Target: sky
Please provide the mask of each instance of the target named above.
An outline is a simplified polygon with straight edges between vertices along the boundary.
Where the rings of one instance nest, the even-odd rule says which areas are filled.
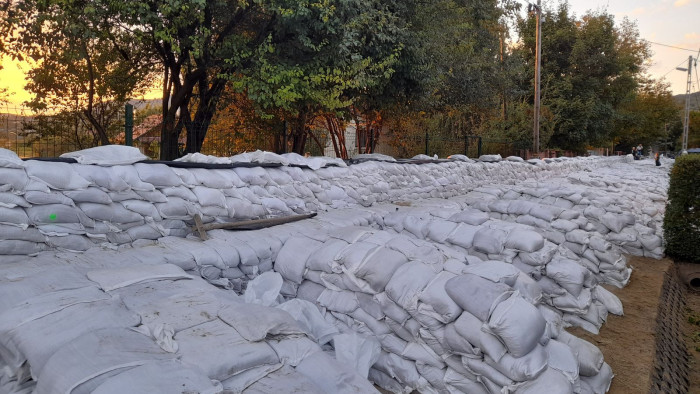
[[[569,0],[570,9],[579,17],[589,10],[599,10],[606,11],[614,15],[617,22],[626,17],[637,23],[641,38],[657,44],[650,44],[653,54],[648,72],[656,79],[665,78],[674,94],[685,94],[687,73],[675,70],[676,66],[687,67],[688,56],[696,57],[700,48],[700,0]],[[0,70],[0,88],[6,88],[11,93],[10,101],[13,105],[17,105],[29,99],[30,95],[24,91],[24,75],[30,66],[12,61],[4,56],[1,60],[4,69]],[[693,84],[691,92],[699,91],[698,76],[695,69],[692,76]],[[691,51],[670,48],[658,44],[662,44],[691,49]],[[557,3],[545,0],[544,5]]]
[[[636,22],[641,38],[651,42],[652,56],[649,72],[655,79],[665,78],[674,94],[684,94],[686,90],[687,72],[674,70],[678,66],[687,68],[689,55],[696,58],[700,49],[700,0],[569,0],[570,9],[578,16],[582,16],[588,10],[606,10],[615,17],[617,23],[625,17]],[[691,92],[698,91],[696,71],[694,67],[692,76],[693,84]],[[662,44],[691,49],[692,51],[681,50],[665,47],[657,44]]]

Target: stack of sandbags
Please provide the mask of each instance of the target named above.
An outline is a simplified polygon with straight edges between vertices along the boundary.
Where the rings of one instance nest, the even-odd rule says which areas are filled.
[[[425,213],[421,214],[420,209],[410,209],[391,212],[384,217],[383,225],[396,231],[435,243],[448,246],[453,250],[458,250],[476,261],[496,260],[509,263],[536,281],[544,296],[544,302],[564,312],[568,324],[580,326],[596,333],[605,320],[610,309],[616,314],[623,314],[618,302],[607,305],[593,296],[598,287],[597,270],[591,270],[583,260],[568,249],[550,242],[531,227],[492,219],[484,212],[469,208],[450,215],[451,211],[443,212],[432,212],[450,217],[445,219]],[[622,262],[622,267],[629,278],[629,270]]]
[[[13,152],[2,150],[3,165],[0,169],[0,224],[37,228],[45,235],[48,246],[70,251],[82,251],[97,243],[124,244],[143,239],[157,239],[165,235],[186,236],[195,214],[199,214],[204,222],[237,220],[373,204],[401,199],[443,198],[456,196],[482,184],[496,182],[511,184],[527,179],[545,179],[578,170],[597,167],[613,159],[598,160],[575,159],[539,166],[509,161],[496,163],[453,161],[419,165],[380,161],[369,161],[346,167],[334,162],[331,167],[286,165],[290,160],[277,159],[279,167],[193,168],[170,167],[160,163],[139,162],[145,158],[133,147],[105,146],[72,153],[64,156],[77,160],[78,164],[32,160],[22,161]],[[46,248],[20,238],[0,252],[21,255]],[[248,158],[246,164],[270,164],[270,152],[259,152],[260,160]]]
[[[336,337],[337,331],[320,331],[325,326],[308,322],[325,322],[313,305],[318,318],[309,320],[313,313],[297,314],[301,307],[286,303],[274,308],[255,301],[266,297],[250,297],[255,304],[249,304],[232,292],[219,290],[197,277],[190,276],[177,266],[156,261],[137,261],[152,253],[136,247],[132,253],[94,249],[85,254],[66,253],[62,254],[44,253],[21,264],[1,264],[0,272],[0,363],[3,367],[0,382],[3,392],[15,393],[32,392],[38,393],[69,392],[78,393],[169,392],[182,391],[206,393],[236,392],[259,393],[270,387],[309,393],[344,392],[376,392],[371,384],[351,367],[325,353],[320,346],[331,340],[337,341],[336,347],[353,342]]]
[[[369,372],[370,379],[390,391],[399,392],[416,389],[422,392],[499,392],[519,387],[526,392],[537,392],[538,388],[552,385],[562,392],[572,392],[578,385],[578,362],[589,363],[588,359],[577,360],[574,350],[562,343],[557,350],[558,361],[548,368],[550,358],[544,345],[559,333],[554,328],[546,329],[546,320],[539,309],[542,292],[537,282],[510,264],[494,261],[485,262],[454,249],[436,246],[429,242],[385,231],[355,226],[337,228],[323,233],[292,236],[284,243],[275,260],[274,270],[282,275],[287,288],[297,290],[283,295],[315,303],[329,321],[342,332],[352,331],[376,338],[381,343],[382,353]],[[565,323],[561,313],[549,307],[551,325],[559,330]],[[519,331],[531,333],[505,338],[528,318],[534,326]],[[588,374],[609,382],[613,375],[602,378],[597,374],[602,368],[602,358]]]

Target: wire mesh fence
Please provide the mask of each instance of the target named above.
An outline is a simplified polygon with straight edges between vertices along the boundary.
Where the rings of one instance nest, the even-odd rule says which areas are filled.
[[[35,111],[25,106],[0,105],[0,147],[16,152],[22,158],[37,157],[57,157],[64,153],[96,146],[100,143],[98,133],[81,112],[53,109],[48,109],[41,111]],[[118,111],[110,115],[107,127],[107,134],[113,139],[117,139],[120,130],[124,130],[124,119],[123,112]]]
[[[21,157],[57,157],[64,153],[96,146],[100,144],[99,134],[81,112],[52,109],[35,112],[26,106],[0,106],[0,147],[14,151]],[[473,158],[484,154],[500,154],[504,157],[523,154],[511,142],[466,135],[459,136],[426,134],[420,135],[391,135],[387,134],[378,137],[375,152],[387,154],[397,157],[409,158],[421,154],[443,158],[455,154],[463,154]],[[291,150],[282,143],[281,132],[214,127],[209,130],[202,146],[202,154],[226,157],[254,149],[282,152]],[[150,158],[158,159],[160,154],[160,142],[161,116],[155,115],[136,117],[133,127],[133,144]],[[336,157],[336,150],[329,132],[322,129],[312,129],[313,136],[307,139],[305,152],[313,156],[323,156]],[[108,120],[106,128],[110,142],[123,145],[126,139],[124,129],[125,124],[124,107],[120,108]],[[367,153],[366,145],[352,123],[344,131],[345,146],[349,157],[362,153]],[[186,131],[184,130],[178,143],[184,154]]]

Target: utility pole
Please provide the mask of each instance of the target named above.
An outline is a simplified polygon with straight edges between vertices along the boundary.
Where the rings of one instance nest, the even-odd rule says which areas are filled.
[[[689,56],[688,65],[687,86],[686,90],[684,120],[684,124],[682,144],[682,154],[687,153],[688,145],[689,117],[690,101],[690,94],[692,79],[691,81],[691,77],[693,62],[693,55]]]
[[[540,93],[541,75],[541,31],[541,1],[537,0],[537,5],[530,5],[530,10],[534,9],[536,16],[536,47],[535,70],[535,85],[534,108],[533,142],[533,149],[536,154],[539,155],[540,143],[539,139],[540,119],[540,99],[541,91]]]

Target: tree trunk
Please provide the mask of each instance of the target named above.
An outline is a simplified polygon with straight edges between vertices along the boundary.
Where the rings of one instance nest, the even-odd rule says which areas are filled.
[[[302,110],[292,122],[291,130],[292,144],[292,152],[304,155],[305,151],[305,147],[307,136],[307,131],[306,127],[307,125],[308,113],[306,110]]]

